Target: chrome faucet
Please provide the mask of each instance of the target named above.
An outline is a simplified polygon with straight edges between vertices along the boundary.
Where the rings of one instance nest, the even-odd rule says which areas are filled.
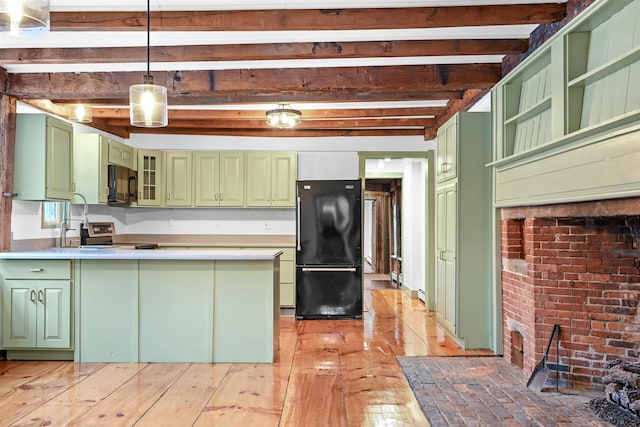
[[[79,196],[83,201],[83,215],[81,220],[82,226],[82,228],[87,228],[88,226],[88,206],[86,198],[80,193],[75,192],[72,194]]]
[[[67,227],[67,221],[78,220],[67,216],[66,209],[60,224],[60,240],[59,247],[67,247],[66,240],[66,234],[69,229]],[[88,204],[86,198],[82,194],[78,193],[72,193],[78,196],[83,200],[83,213],[82,217],[79,221],[81,222],[81,229],[85,229],[88,228]],[[82,236],[82,230],[81,233]]]

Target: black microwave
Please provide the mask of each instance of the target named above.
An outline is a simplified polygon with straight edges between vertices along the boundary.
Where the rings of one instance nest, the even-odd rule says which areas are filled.
[[[137,201],[137,172],[126,167],[118,165],[109,164],[107,167],[108,171],[107,175],[108,179],[108,196],[107,203],[110,205],[116,205],[125,206]]]

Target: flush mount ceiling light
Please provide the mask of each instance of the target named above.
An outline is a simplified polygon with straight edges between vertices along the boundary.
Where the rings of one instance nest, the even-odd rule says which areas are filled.
[[[269,126],[283,129],[288,128],[292,128],[299,124],[301,120],[302,113],[298,110],[292,109],[289,105],[282,104],[277,108],[266,112],[266,121]]]
[[[90,123],[92,120],[92,107],[81,104],[73,104],[68,106],[68,116],[69,120],[81,123]]]
[[[147,73],[143,77],[143,83],[130,86],[130,122],[132,126],[154,128],[167,126],[168,122],[167,103],[167,92],[166,87],[154,84],[153,76],[150,75],[150,0],[147,0]]]
[[[48,31],[50,23],[50,4],[49,0],[0,0],[0,31],[10,31],[11,34],[16,35]]]

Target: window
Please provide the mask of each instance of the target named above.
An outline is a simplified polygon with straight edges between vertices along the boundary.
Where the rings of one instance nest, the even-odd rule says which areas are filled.
[[[43,201],[41,205],[41,215],[42,223],[41,225],[43,229],[50,228],[59,228],[61,222],[69,208],[68,203],[66,202]]]

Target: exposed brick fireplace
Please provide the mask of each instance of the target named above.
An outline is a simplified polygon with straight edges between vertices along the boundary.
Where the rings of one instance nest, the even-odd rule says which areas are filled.
[[[529,375],[543,354],[554,324],[560,324],[560,366],[570,370],[559,378],[573,386],[602,388],[602,378],[610,361],[620,359],[637,362],[640,355],[640,316],[638,310],[640,295],[640,199],[621,199],[599,202],[562,204],[521,208],[502,209],[502,269],[504,344],[504,357],[515,364],[518,357],[522,357],[524,374]],[[522,335],[522,355],[512,354],[512,338],[514,331]],[[549,361],[556,363],[555,342],[551,347]]]

